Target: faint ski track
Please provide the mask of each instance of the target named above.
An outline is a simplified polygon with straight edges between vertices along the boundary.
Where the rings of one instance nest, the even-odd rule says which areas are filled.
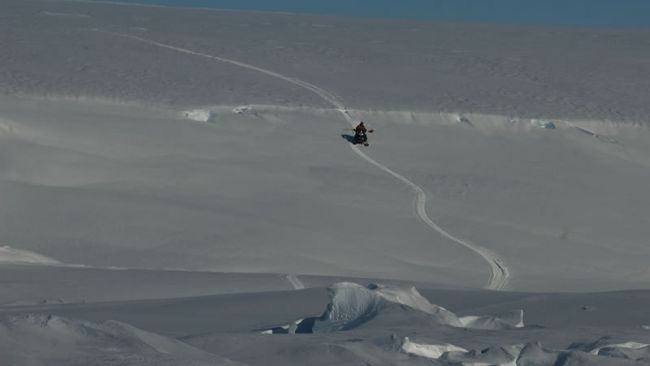
[[[444,237],[474,252],[480,256],[489,264],[491,272],[490,277],[486,286],[487,289],[502,290],[506,288],[510,275],[509,270],[502,259],[490,250],[464,240],[453,235],[431,220],[426,211],[427,196],[422,188],[398,173],[383,165],[370,157],[355,145],[350,145],[351,149],[363,159],[412,188],[416,194],[416,208],[417,216],[428,226]],[[341,113],[351,126],[354,126],[355,122],[341,101],[332,93],[310,83],[301,80],[245,63],[225,58],[194,51],[166,44],[140,37],[125,34],[96,30],[94,31],[130,39],[187,54],[207,58],[252,70],[283,80],[313,92],[332,105]],[[287,279],[296,287],[292,279],[298,279],[293,275],[287,275]]]
[[[286,277],[287,279],[291,284],[295,290],[300,290],[305,289],[305,286],[304,285],[297,276],[298,275],[292,274],[287,274]]]

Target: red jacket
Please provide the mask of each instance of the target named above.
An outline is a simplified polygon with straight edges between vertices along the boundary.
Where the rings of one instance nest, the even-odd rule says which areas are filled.
[[[364,124],[363,123],[359,123],[354,129],[355,133],[358,134],[366,134],[367,132],[367,130]]]

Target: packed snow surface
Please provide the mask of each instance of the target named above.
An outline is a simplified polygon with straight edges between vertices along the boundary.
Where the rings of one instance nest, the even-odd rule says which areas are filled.
[[[123,5],[87,1],[3,0],[0,18],[0,211],[0,244],[0,277],[0,366],[190,365],[229,364],[221,355],[252,365],[465,365],[601,366],[646,365],[650,363],[650,294],[648,264],[650,157],[647,31],[440,24]],[[353,146],[351,127],[361,119],[374,130],[368,146]]]

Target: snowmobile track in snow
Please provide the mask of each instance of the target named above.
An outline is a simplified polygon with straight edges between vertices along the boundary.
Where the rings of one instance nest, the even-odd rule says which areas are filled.
[[[286,278],[290,283],[295,290],[300,290],[305,289],[305,286],[304,285],[297,276],[298,275],[292,274],[288,274],[287,273]]]
[[[427,196],[423,189],[405,177],[385,166],[373,159],[354,145],[350,145],[351,149],[363,159],[412,188],[416,194],[416,209],[417,215],[425,224],[445,238],[474,252],[480,256],[489,264],[491,271],[490,277],[486,286],[487,289],[501,290],[506,287],[510,276],[509,270],[503,261],[493,252],[485,248],[456,237],[435,223],[428,215],[426,209]],[[285,81],[301,87],[314,93],[332,105],[340,112],[350,125],[354,127],[355,121],[350,115],[342,102],[332,93],[308,82],[242,62],[186,49],[144,38],[126,34],[95,30],[94,31],[130,39],[151,45],[183,53],[234,65],[268,75]],[[287,275],[287,278],[295,288],[301,286],[296,286],[300,281],[294,283],[293,279],[298,280],[294,275]]]

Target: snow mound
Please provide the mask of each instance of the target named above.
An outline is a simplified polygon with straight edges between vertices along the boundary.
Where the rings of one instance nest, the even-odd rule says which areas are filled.
[[[512,312],[490,316],[467,316],[459,318],[462,325],[462,327],[474,329],[483,329],[488,330],[501,329],[522,328],[524,327],[523,310],[518,310]]]
[[[17,316],[11,316],[0,320],[0,353],[8,364],[50,364],[54,365],[71,364],[98,365],[178,365],[182,364],[198,366],[217,365],[234,365],[233,362],[205,352],[179,341],[142,330],[121,322],[111,321],[100,323],[94,323],[74,320],[61,317],[41,314],[28,314]],[[80,363],[70,362],[78,359]]]
[[[245,114],[253,112],[253,110],[252,106],[246,105],[242,106],[238,106],[232,109],[232,112],[235,114]]]
[[[459,319],[451,312],[442,307],[432,304],[426,299],[413,287],[407,289],[371,284],[367,288],[355,283],[344,282],[332,285],[329,289],[329,295],[331,300],[322,316],[316,320],[313,328],[313,332],[321,332],[345,330],[354,328],[365,323],[378,315],[381,308],[388,304],[393,303],[406,306],[412,309],[431,315],[437,323],[459,327],[463,326]]]
[[[443,307],[431,303],[418,292],[416,288],[412,287],[407,288],[372,284],[366,287],[350,282],[342,282],[330,286],[328,290],[330,299],[325,311],[320,317],[304,319],[288,325],[262,330],[264,334],[275,333],[293,333],[332,332],[350,330],[365,324],[389,311],[396,309],[400,312],[398,316],[411,317],[413,312],[424,315],[429,323],[461,328],[499,330],[523,327],[523,311],[519,310],[515,312],[501,316],[472,316],[460,317]]]
[[[412,342],[408,337],[405,337],[401,347],[402,352],[420,357],[438,360],[444,364],[455,365],[470,365],[474,366],[479,365],[488,365],[515,366],[518,357],[525,345],[519,345],[495,347],[490,347],[479,351],[475,350],[469,350],[450,344],[425,344]]]
[[[211,121],[214,117],[214,115],[212,111],[205,109],[193,109],[195,110],[191,110],[183,112],[185,118],[195,121],[202,122],[207,122]]]
[[[552,122],[551,121],[547,121],[541,120],[533,119],[529,122],[535,127],[536,127],[544,129],[556,129],[556,125]]]
[[[0,263],[25,264],[45,264],[50,265],[57,264],[61,264],[60,262],[52,258],[47,257],[34,252],[13,248],[9,246],[0,246]]]
[[[458,123],[466,124],[472,126],[472,122],[465,116],[460,114],[456,114],[453,116],[455,121]]]
[[[512,345],[514,346],[491,347],[481,350],[472,350],[464,352],[447,352],[438,359],[451,365],[470,365],[475,366],[480,365],[509,366],[513,366],[517,365],[517,359],[524,345]]]
[[[423,344],[417,343],[410,341],[408,337],[405,337],[401,347],[402,351],[406,353],[422,357],[434,359],[438,359],[448,352],[467,352],[467,350],[463,348],[450,344]]]

